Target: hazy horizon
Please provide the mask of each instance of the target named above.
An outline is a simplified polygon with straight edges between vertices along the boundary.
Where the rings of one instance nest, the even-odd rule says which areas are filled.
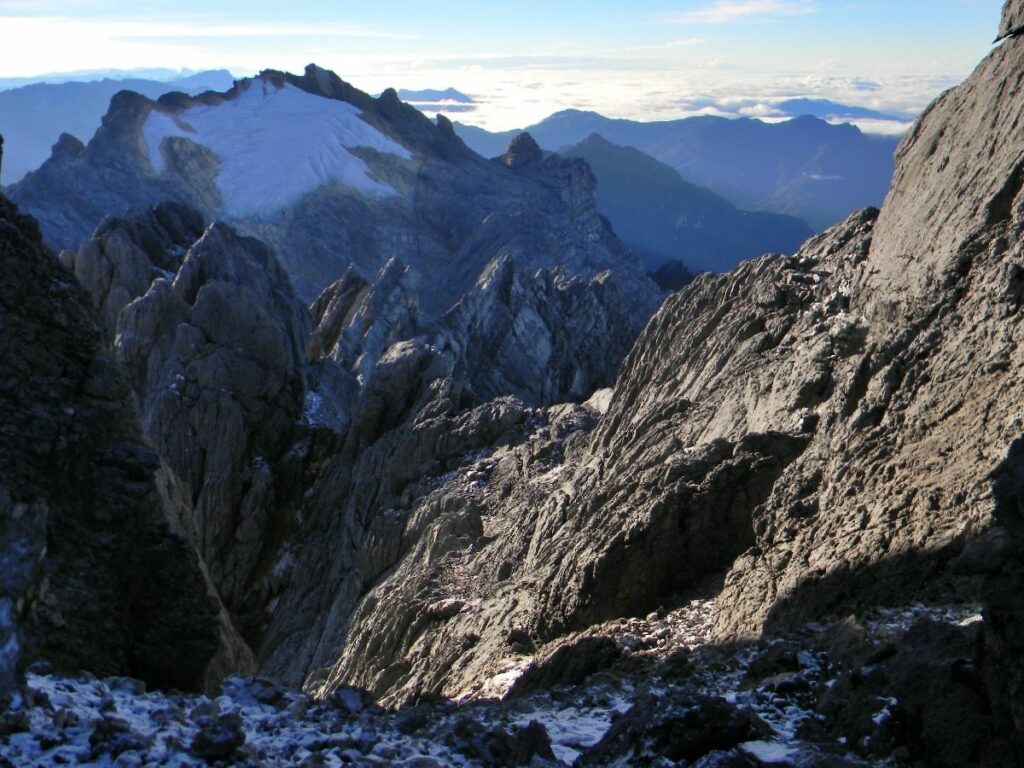
[[[903,118],[903,123],[852,120],[866,129],[891,132],[904,126],[942,91],[960,82],[990,49],[1001,5],[1001,0],[907,0],[903,2],[827,0],[643,0],[629,7],[573,0],[553,6],[523,1],[512,10],[485,13],[463,0],[406,0],[385,4],[311,2],[292,7],[230,0],[214,11],[196,1],[151,3],[127,10],[110,0],[63,2],[0,0],[0,21],[8,34],[0,58],[0,78],[28,77],[57,72],[152,69],[226,69],[241,77],[269,68],[298,72],[310,61],[329,69],[362,90],[455,88],[474,97],[476,104],[450,111],[450,116],[492,130],[522,127],[565,108],[592,110],[611,117],[651,120],[705,114],[778,118],[774,103],[787,98],[829,99]]]

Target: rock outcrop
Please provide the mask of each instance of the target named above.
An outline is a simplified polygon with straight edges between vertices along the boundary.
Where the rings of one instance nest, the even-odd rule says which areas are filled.
[[[1001,20],[997,41],[1019,34],[1024,30],[1024,6],[1017,0],[1005,0]]]
[[[89,292],[103,319],[106,331],[111,341],[117,332],[118,315],[125,306],[147,292],[153,281],[160,277],[173,278],[187,249],[201,236],[206,224],[197,212],[181,204],[162,203],[152,208],[131,211],[121,218],[109,217],[102,222],[93,235],[77,252],[63,251],[60,256],[62,261]]]
[[[332,681],[349,680],[391,701],[437,692],[456,697],[472,690],[518,653],[514,636],[529,649],[578,628],[613,617],[649,612],[729,565],[756,541],[755,515],[786,470],[812,446],[816,424],[811,409],[826,397],[831,365],[856,368],[851,356],[861,341],[840,297],[808,312],[831,292],[815,278],[816,258],[830,253],[840,271],[863,259],[875,214],[867,211],[831,234],[810,242],[800,257],[786,260],[768,257],[746,264],[732,277],[704,276],[661,309],[623,365],[611,404],[604,397],[583,408],[559,406],[534,416],[530,429],[511,442],[462,460],[462,468],[416,502],[408,521],[431,521],[423,534],[418,532],[400,564],[373,588],[356,612],[338,664],[315,681],[329,690]],[[744,413],[732,399],[739,381],[764,393],[757,413]],[[803,338],[819,327],[817,344],[771,344],[770,339]],[[432,606],[457,604],[458,609],[435,620]],[[719,335],[711,333],[704,312],[721,324]],[[750,298],[760,307],[760,316],[751,314]],[[481,520],[467,528],[458,520]]]
[[[275,469],[293,442],[305,395],[305,341],[309,331],[309,313],[293,296],[288,279],[272,255],[256,240],[240,237],[228,226],[214,223],[187,249],[172,281],[161,277],[119,314],[115,340],[116,357],[124,365],[139,406],[145,433],[182,483],[193,506],[198,547],[222,596],[230,607],[239,605],[267,539],[275,529],[280,489],[275,484]]]
[[[5,688],[12,683],[12,672],[25,658],[43,657],[65,670],[88,669],[107,674],[131,674],[159,687],[199,688],[246,656],[183,528],[189,511],[155,452],[144,442],[127,383],[111,354],[105,350],[99,319],[88,296],[43,245],[36,223],[20,214],[6,199],[0,199],[0,257],[4,278],[0,280],[0,405],[3,436],[0,458],[0,528],[4,540],[3,581],[0,591],[0,631],[6,636],[1,671]]]

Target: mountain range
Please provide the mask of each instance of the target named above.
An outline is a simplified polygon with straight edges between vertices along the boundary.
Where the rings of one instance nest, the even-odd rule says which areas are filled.
[[[374,99],[313,65],[302,76],[269,71],[216,95],[118,96],[88,147],[67,138],[49,162],[12,189],[38,221],[0,197],[0,759],[15,765],[69,764],[519,766],[878,767],[897,765],[998,767],[1024,765],[1024,344],[1024,141],[1017,122],[1024,100],[1024,0],[1007,0],[994,49],[962,84],[936,99],[902,143],[884,206],[858,210],[787,256],[763,255],[724,273],[704,273],[670,297],[656,289],[598,211],[599,184],[583,159],[547,154],[529,134],[518,134],[493,161],[467,150],[446,121],[431,122],[388,91]],[[316,227],[345,268],[309,301],[303,296],[338,263],[308,258],[300,232]],[[101,217],[85,239],[57,253],[46,245],[79,230]],[[615,158],[622,151],[598,139],[585,142]]]
[[[176,199],[196,208],[208,221],[218,217],[269,243],[279,254],[301,299],[310,301],[351,267],[370,280],[394,260],[408,266],[430,290],[423,290],[419,308],[437,318],[471,288],[489,262],[503,254],[523,270],[560,265],[566,273],[589,279],[613,267],[623,281],[623,300],[636,312],[635,332],[652,309],[656,291],[592,207],[593,176],[582,161],[543,161],[539,154],[511,155],[503,162],[485,160],[466,148],[446,123],[435,124],[389,91],[375,99],[312,64],[301,77],[268,71],[221,94],[170,94],[156,101],[126,91],[115,96],[99,130],[86,146],[65,134],[46,164],[9,189],[9,196],[40,221],[48,241],[56,248],[77,248],[108,215],[117,215],[130,207]]]
[[[617,145],[635,148],[675,169],[687,182],[708,188],[742,209],[796,216],[819,231],[845,218],[852,210],[882,203],[892,176],[898,138],[868,135],[849,124],[834,125],[810,115],[775,123],[746,118],[695,117],[669,121],[645,122],[607,118],[593,112],[567,110],[553,115],[526,129],[544,149],[554,151],[576,144],[594,133]],[[477,127],[455,123],[456,132],[472,149],[486,156],[496,156],[518,131],[491,133]]]
[[[398,97],[404,101],[412,103],[430,103],[453,102],[460,104],[472,104],[475,99],[453,88],[449,87],[445,89],[422,89],[418,90],[408,89],[398,89]]]
[[[770,252],[793,254],[813,232],[807,224],[793,217],[769,213],[749,213],[738,209],[711,191],[688,183],[673,169],[632,148],[615,146],[596,134],[573,147],[562,148],[560,155],[585,159],[597,178],[597,202],[599,211],[608,218],[619,237],[651,269],[658,269],[663,263],[680,260],[692,271],[725,271],[736,266],[740,261]]]
[[[795,180],[776,174],[785,190],[749,189],[771,163],[782,169],[804,160],[793,160],[794,148],[764,137],[763,156],[744,169],[735,167],[711,180],[714,185],[730,174],[744,177],[745,191],[733,186],[725,197],[693,184],[638,152],[620,152],[613,162],[606,152],[590,152],[586,158],[598,174],[600,210],[651,271],[668,261],[683,260],[690,271],[731,269],[740,260],[771,250],[791,254],[811,230],[793,217],[771,214],[772,207],[782,195],[801,195],[810,173]],[[208,72],[173,81],[113,80],[32,85],[0,92],[0,128],[8,137],[4,180],[9,182],[42,165],[55,147],[60,157],[76,151],[77,142],[90,141],[114,95],[125,89],[155,100],[172,90],[193,95],[230,88],[233,81],[228,72]],[[554,116],[535,128],[543,143],[557,143],[575,131],[569,124],[584,120],[626,134],[626,144],[638,135],[666,128],[660,124],[633,124],[631,129],[591,114],[569,112]],[[860,205],[878,202],[874,193],[850,191],[847,181],[816,176],[807,192],[820,192],[822,185],[840,186],[849,194],[814,199],[828,201],[833,216],[842,216]],[[295,167],[301,172],[275,190],[280,196],[290,183],[311,192],[313,182],[345,181],[336,157],[319,170],[308,154]],[[95,213],[65,232],[56,244],[65,248],[83,241],[105,212],[119,212],[138,198],[133,190],[118,203],[112,198],[95,207]],[[472,98],[450,88],[399,92],[397,96],[423,111],[433,99],[472,109]],[[461,128],[470,144],[489,157],[502,154],[516,131],[487,137],[482,147],[480,133]],[[271,211],[250,204],[247,210],[219,211],[230,219],[265,219],[267,214],[279,214],[284,208]],[[749,143],[746,135],[721,140],[713,137],[722,131],[731,132],[732,127],[718,121],[709,126],[703,141],[717,146],[730,141]],[[843,150],[859,157],[858,167],[870,169],[874,152],[867,145],[855,147],[840,144]],[[299,288],[310,298],[347,264],[343,258],[336,268],[315,279],[317,285]],[[767,208],[743,213],[732,210],[731,194],[744,195],[752,209]],[[215,207],[177,191],[166,195],[172,199],[187,199],[212,215]],[[811,165],[820,170],[836,152],[825,147]],[[330,247],[322,242],[299,245],[317,258]],[[225,134],[213,154],[221,158],[234,138]],[[761,194],[773,195],[775,201],[766,205],[752,198]],[[719,146],[719,154],[750,154],[746,146],[727,152]],[[651,184],[656,184],[664,200],[651,199]],[[112,196],[111,184],[103,183],[97,194]],[[771,126],[749,121],[755,134]],[[152,190],[141,199],[157,201],[162,195]],[[245,160],[228,161],[238,174]],[[372,272],[381,266],[380,260],[362,266]],[[152,153],[151,161],[160,170],[161,156]],[[559,145],[555,148],[580,153],[586,150]],[[261,187],[255,180],[245,188],[252,193]],[[273,135],[280,120],[263,128]],[[44,229],[50,237],[56,229],[52,223]],[[265,226],[261,236],[276,240]],[[146,130],[154,132],[154,121],[148,121]],[[688,133],[677,126],[672,135]],[[38,178],[24,185],[29,188],[39,183]],[[179,136],[187,136],[187,129],[178,129]],[[812,211],[820,225],[825,220]],[[811,144],[799,152],[810,153]],[[281,224],[268,226],[279,232]]]
[[[852,120],[865,119],[887,121],[901,121],[906,118],[900,116],[881,112],[872,109],[840,103],[826,99],[800,98],[794,98],[782,101],[775,105],[780,112],[791,117],[810,116],[828,120]]]

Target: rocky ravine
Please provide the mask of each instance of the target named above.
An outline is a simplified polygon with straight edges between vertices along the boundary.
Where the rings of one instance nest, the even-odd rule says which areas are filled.
[[[1019,159],[1022,147],[1011,117],[1020,110],[1012,85],[1024,69],[1024,42],[1013,35],[1002,42],[967,81],[934,104],[901,146],[893,188],[882,212],[866,211],[808,243],[794,259],[758,259],[725,276],[705,276],[665,303],[622,366],[608,411],[600,419],[586,409],[560,426],[561,411],[548,412],[518,444],[485,451],[404,513],[406,533],[435,518],[409,541],[404,558],[360,602],[334,665],[309,679],[313,691],[328,692],[341,681],[355,682],[391,702],[435,692],[458,696],[565,632],[622,614],[637,614],[670,603],[705,575],[724,569],[725,583],[715,605],[715,637],[725,642],[876,604],[977,598],[985,582],[1005,580],[1004,531],[996,522],[992,474],[1001,464],[1020,433],[1014,387],[1024,362],[1018,353],[1021,216]],[[1012,611],[991,604],[1003,631],[1016,632]],[[1015,657],[1006,638],[993,644],[1002,663]],[[1020,8],[1008,2],[1008,19]]]
[[[621,329],[617,276],[513,269],[506,253],[487,260],[444,311],[422,307],[421,272],[395,259],[371,279],[353,270],[329,287],[307,313],[265,245],[181,207],[163,206],[102,225],[92,242],[63,256],[102,311],[83,350],[120,359],[145,429],[180,500],[178,541],[189,535],[264,672],[354,714],[352,684],[386,705],[508,696],[496,712],[459,708],[458,713],[506,728],[518,707],[544,721],[558,756],[528,721],[494,739],[511,751],[485,754],[456,727],[448,744],[446,705],[429,705],[411,733],[433,734],[475,765],[580,758],[581,764],[856,765],[895,761],[936,765],[1007,765],[1019,760],[1022,691],[1020,426],[1015,385],[1024,362],[1018,350],[1024,220],[1015,84],[1024,70],[1024,41],[1011,33],[964,84],[938,100],[901,145],[893,188],[882,211],[863,211],[806,244],[795,257],[756,259],[723,276],[704,275],[661,307],[624,360],[612,390],[597,390],[632,337]],[[91,696],[146,715],[135,730],[145,742],[163,726],[199,760],[219,733],[231,760],[273,712],[244,710],[252,696],[230,685],[215,709],[202,702],[120,703],[112,688],[36,677],[29,687],[82,696],[87,716],[63,737],[74,749],[102,750],[123,728],[91,712]],[[374,709],[353,729],[322,709],[305,722],[301,697],[267,694],[290,710],[269,727],[298,728],[313,762],[457,760],[427,739],[390,756],[372,755],[393,725]],[[18,756],[49,748],[36,736],[60,709],[29,693]],[[503,166],[538,173],[536,145],[521,139],[505,156]],[[595,708],[600,734],[570,741],[556,729]],[[30,555],[21,580],[5,588],[8,617],[37,582]],[[10,252],[64,276],[32,236]],[[38,553],[40,533],[11,513],[8,536]],[[25,414],[45,413],[51,389],[32,392]],[[1023,4],[1007,2],[1002,31],[1012,33]],[[274,747],[256,743],[248,758],[275,760]],[[53,408],[74,397],[53,388]],[[77,660],[50,653],[66,672]],[[323,728],[346,736],[325,742]],[[30,227],[10,212],[11,228]]]

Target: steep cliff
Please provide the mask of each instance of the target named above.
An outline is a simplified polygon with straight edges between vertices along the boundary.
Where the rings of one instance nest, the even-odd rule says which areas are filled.
[[[155,685],[189,689],[211,684],[226,672],[251,667],[251,655],[235,634],[184,530],[191,510],[161,460],[144,441],[125,379],[103,343],[99,319],[87,295],[44,247],[36,223],[20,214],[6,199],[0,199],[0,254],[4,276],[0,283],[0,336],[3,439],[0,454],[0,500],[4,541],[3,632],[16,631],[17,640],[5,639],[4,682],[9,685],[11,664],[41,656],[62,669],[133,675]]]

